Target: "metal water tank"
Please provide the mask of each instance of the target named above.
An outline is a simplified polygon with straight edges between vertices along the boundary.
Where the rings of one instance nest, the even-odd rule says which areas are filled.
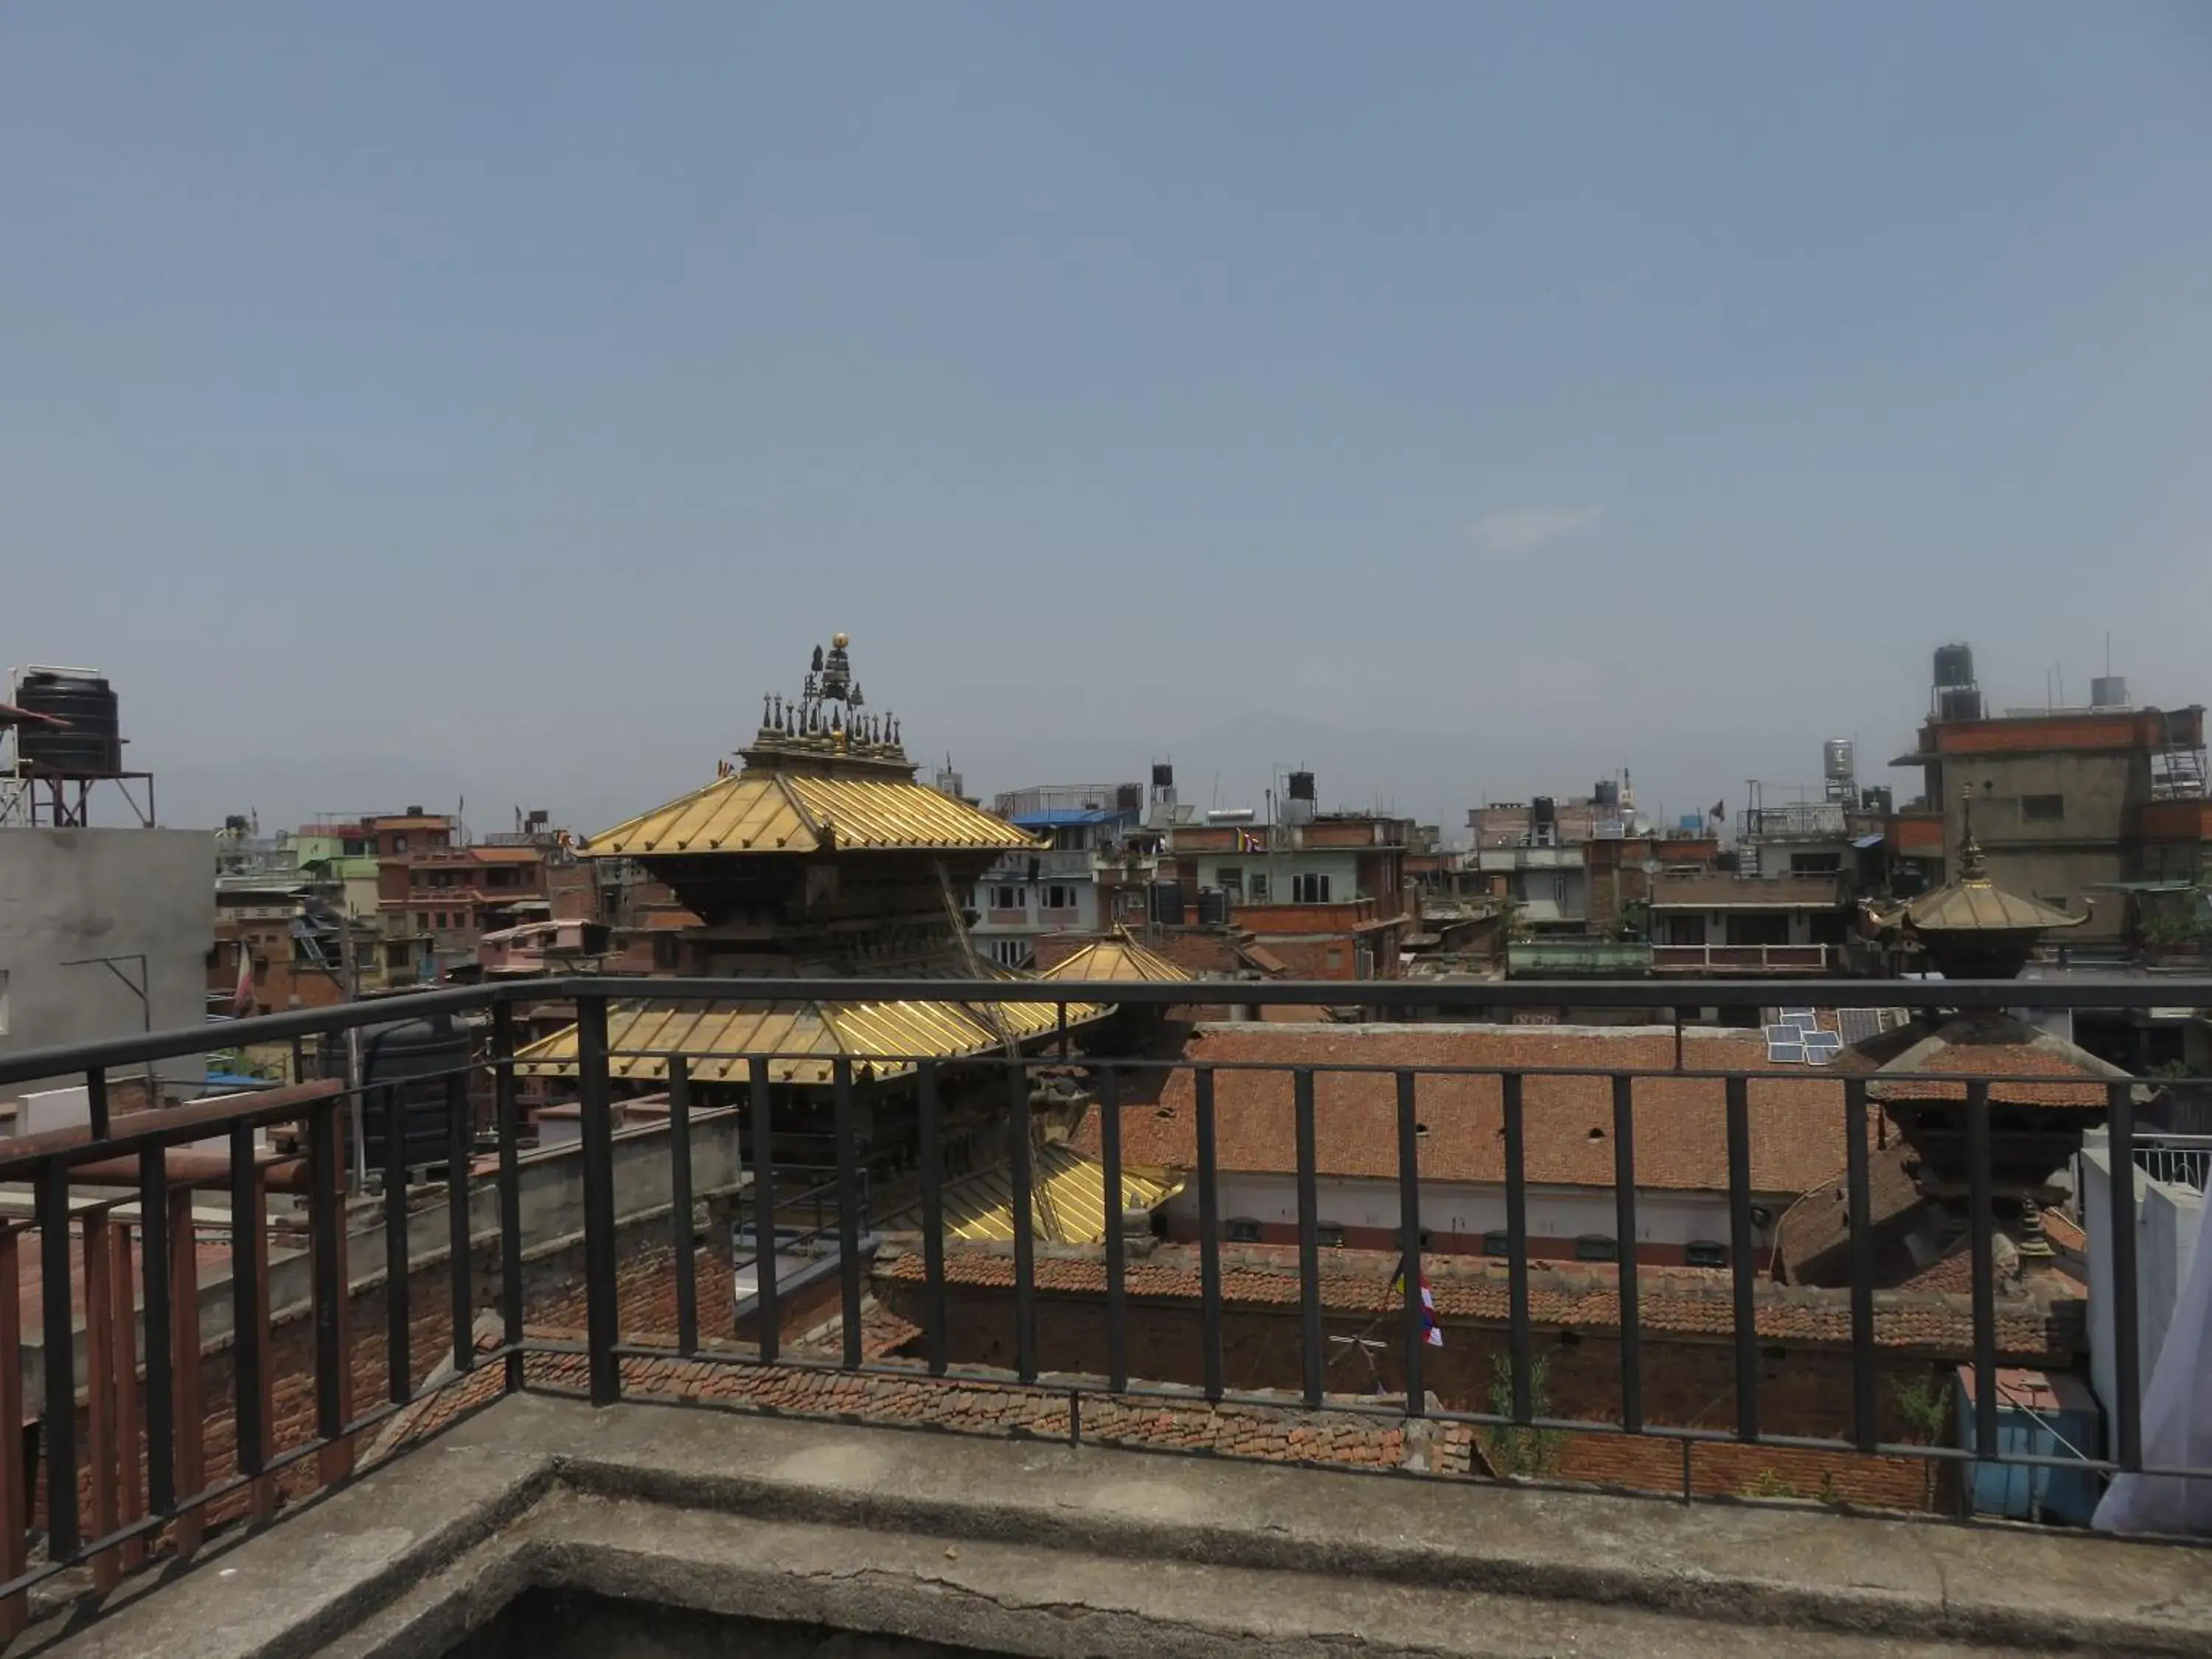
[[[1150,884],[1150,909],[1152,920],[1158,924],[1166,926],[1182,926],[1184,919],[1184,902],[1182,885],[1178,881],[1163,880]]]
[[[1613,780],[1600,780],[1594,787],[1592,799],[1594,805],[1600,809],[1617,809],[1620,804],[1620,784]],[[1616,814],[1601,810],[1601,816],[1613,816]]]
[[[1174,774],[1172,765],[1169,763],[1153,763],[1151,768],[1151,779],[1153,788],[1172,788],[1174,784]]]
[[[2091,702],[2093,707],[2102,708],[2118,708],[2130,706],[2125,677],[2115,676],[2094,677],[2091,682]]]
[[[1825,742],[1823,748],[1823,777],[1829,781],[1848,780],[1856,777],[1854,745],[1851,738],[1832,738]]]
[[[1947,721],[1979,720],[1984,716],[1983,699],[1978,690],[1971,686],[1954,686],[1942,689],[1939,697],[1939,719]]]
[[[449,1074],[466,1066],[471,1055],[470,1031],[448,1015],[440,1014],[365,1030],[362,1040],[364,1130],[367,1166],[373,1170],[385,1167],[387,1126],[396,1120],[405,1144],[404,1159],[410,1167],[446,1164],[449,1157]],[[331,1044],[342,1066],[343,1048]]]
[[[1963,642],[1954,642],[1938,647],[1934,653],[1934,684],[1937,688],[1969,687],[1975,684],[1972,658],[1970,646]]]
[[[1215,885],[1200,889],[1197,908],[1199,924],[1203,927],[1227,927],[1231,918],[1231,904],[1229,893],[1224,889]]]
[[[34,666],[23,670],[16,678],[11,701],[28,712],[52,716],[67,723],[61,728],[27,726],[19,729],[16,738],[19,758],[39,771],[73,777],[112,777],[123,770],[117,696],[103,676],[91,670]]]

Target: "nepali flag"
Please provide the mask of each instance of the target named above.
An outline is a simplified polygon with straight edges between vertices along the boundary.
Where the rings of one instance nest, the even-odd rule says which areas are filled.
[[[1443,1334],[1437,1318],[1433,1292],[1425,1273],[1419,1276],[1419,1282],[1423,1340],[1426,1346],[1441,1348],[1444,1345]],[[1391,1295],[1402,1301],[1404,1297],[1407,1278],[1405,1267],[1402,1264],[1401,1269],[1392,1284]]]

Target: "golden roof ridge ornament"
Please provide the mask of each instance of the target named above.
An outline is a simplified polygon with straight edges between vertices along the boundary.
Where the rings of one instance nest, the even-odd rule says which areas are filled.
[[[1986,888],[1992,885],[1984,850],[1973,834],[1972,824],[1972,787],[1969,784],[1962,791],[1962,835],[1959,850],[1960,864],[1960,885]]]

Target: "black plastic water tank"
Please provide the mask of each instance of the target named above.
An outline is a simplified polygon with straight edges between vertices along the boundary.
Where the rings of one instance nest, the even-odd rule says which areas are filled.
[[[448,1158],[449,1074],[466,1066],[471,1055],[470,1031],[447,1015],[441,1014],[366,1030],[362,1035],[363,1116],[367,1166],[373,1170],[385,1167],[387,1124],[396,1117],[405,1145],[404,1160],[410,1167],[446,1164]],[[341,1043],[333,1045],[342,1066],[343,1050]],[[465,1091],[461,1108],[468,1109]]]
[[[78,777],[112,777],[123,770],[117,695],[104,678],[86,671],[36,668],[26,670],[15,684],[15,700],[24,709],[68,722],[62,729],[30,726],[19,729],[17,741],[19,757],[42,771]]]
[[[1971,647],[1962,641],[1942,645],[1933,653],[1934,683],[1939,689],[1971,686],[1976,683]]]
[[[1225,927],[1231,920],[1231,907],[1229,896],[1224,889],[1214,885],[1200,889],[1197,908],[1199,924],[1205,927]]]
[[[1181,926],[1184,918],[1184,904],[1182,885],[1176,881],[1155,881],[1150,884],[1152,921],[1162,926]]]

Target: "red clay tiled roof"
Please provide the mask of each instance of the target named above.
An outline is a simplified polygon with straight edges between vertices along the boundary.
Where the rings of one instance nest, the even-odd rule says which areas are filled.
[[[1194,1062],[1406,1066],[1462,1065],[1518,1068],[1579,1066],[1669,1073],[1675,1054],[1671,1030],[1624,1030],[1617,1033],[1499,1027],[1206,1027],[1192,1036],[1183,1058]],[[1698,1034],[1685,1039],[1685,1063],[1693,1068],[1774,1071],[1776,1080],[1753,1079],[1749,1090],[1752,1186],[1759,1192],[1799,1194],[1841,1170],[1846,1159],[1842,1090],[1837,1081],[1768,1062],[1758,1036]],[[1728,1184],[1723,1083],[1715,1079],[1644,1074],[1632,1085],[1638,1187],[1724,1192]],[[1529,1076],[1523,1085],[1528,1177],[1533,1183],[1612,1187],[1614,1168],[1611,1085],[1606,1077]],[[1429,1074],[1417,1082],[1422,1176],[1430,1181],[1504,1182],[1503,1096],[1498,1078]],[[1395,1079],[1386,1073],[1338,1073],[1316,1076],[1317,1167],[1324,1176],[1395,1178],[1397,1138]],[[1289,1173],[1296,1169],[1291,1077],[1286,1073],[1223,1071],[1215,1073],[1218,1165],[1222,1170]],[[1159,1099],[1123,1107],[1123,1156],[1131,1162],[1188,1169],[1196,1164],[1194,1084],[1189,1071],[1176,1071],[1162,1086]],[[1079,1127],[1077,1145],[1095,1155],[1099,1136],[1094,1114]]]
[[[1731,1277],[1719,1269],[1645,1268],[1638,1276],[1639,1326],[1650,1333],[1727,1338],[1734,1332]],[[1539,1328],[1616,1331],[1620,1319],[1618,1285],[1612,1268],[1531,1264],[1531,1318]],[[1881,1294],[1876,1297],[1875,1342],[1885,1348],[1952,1354],[1969,1352],[1972,1342],[1972,1309],[1966,1296]],[[1852,1337],[1847,1292],[1761,1284],[1757,1289],[1753,1319],[1762,1340],[1849,1347]],[[1431,1255],[1424,1264],[1440,1320],[1501,1326],[1510,1319],[1510,1287],[1504,1266]],[[1387,1253],[1331,1250],[1324,1260],[1321,1301],[1331,1311],[1382,1314],[1401,1304],[1390,1291],[1396,1263]],[[1295,1263],[1279,1251],[1224,1251],[1221,1292],[1224,1306],[1296,1305],[1300,1290]],[[1997,1312],[1998,1348],[2007,1355],[2050,1354],[2070,1346],[2070,1301],[2050,1305],[2017,1296],[2002,1296]],[[1168,1246],[1128,1263],[1124,1285],[1132,1298],[1195,1303],[1200,1293],[1197,1252],[1190,1247]],[[1034,1282],[1046,1294],[1103,1295],[1105,1284],[1103,1256],[1038,1254]],[[1011,1289],[1015,1280],[1010,1255],[956,1249],[945,1261],[947,1284]],[[890,1280],[919,1284],[926,1274],[919,1255],[878,1256],[874,1273]]]

